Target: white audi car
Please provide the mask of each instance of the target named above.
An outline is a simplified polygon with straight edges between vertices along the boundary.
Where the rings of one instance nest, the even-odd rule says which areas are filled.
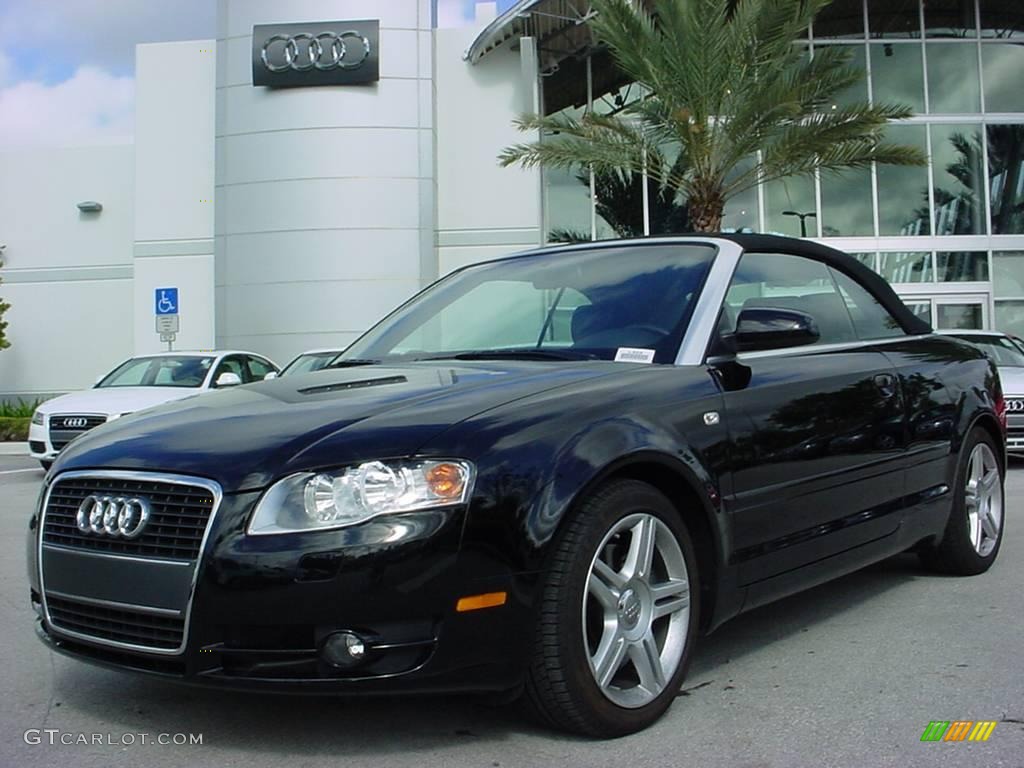
[[[982,350],[997,366],[1007,410],[1007,454],[1018,457],[1024,457],[1024,351],[1020,343],[1006,334],[993,331],[952,330],[939,332],[968,342]]]
[[[68,394],[46,401],[37,408],[32,417],[29,438],[30,453],[47,470],[59,453],[70,441],[89,430],[130,413],[208,391],[263,380],[268,374],[280,372],[278,366],[265,357],[244,351],[182,353],[178,352],[155,354],[128,359],[98,380],[94,388]]]

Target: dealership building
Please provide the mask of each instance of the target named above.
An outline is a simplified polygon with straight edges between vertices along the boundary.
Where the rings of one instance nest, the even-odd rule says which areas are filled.
[[[617,71],[608,52],[594,45],[587,24],[588,0],[520,0],[500,16],[492,3],[480,3],[474,25],[436,30],[432,0],[219,0],[217,39],[140,45],[136,52],[136,124],[133,144],[0,152],[0,239],[11,348],[0,353],[0,397],[28,398],[80,388],[127,356],[166,349],[155,329],[155,291],[178,288],[177,349],[245,348],[283,362],[305,348],[344,346],[402,300],[454,268],[553,241],[671,233],[685,220],[680,203],[635,179],[638,195],[582,174],[499,168],[496,157],[504,146],[530,138],[515,131],[512,120],[522,112],[617,113],[645,95]],[[869,76],[839,100],[899,101],[913,106],[914,117],[890,128],[889,137],[928,152],[927,168],[891,168],[769,183],[729,202],[723,228],[809,236],[857,255],[891,282],[913,311],[940,328],[991,328],[1024,334],[1024,6],[1017,0],[835,0],[797,45],[847,47]]]

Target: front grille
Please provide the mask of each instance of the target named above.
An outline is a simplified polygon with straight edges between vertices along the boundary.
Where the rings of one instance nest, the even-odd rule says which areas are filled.
[[[76,549],[135,556],[180,560],[193,560],[198,557],[202,541],[215,500],[213,492],[206,487],[154,481],[111,478],[74,477],[67,479],[58,479],[51,490],[45,514],[42,542]],[[151,503],[151,517],[140,535],[133,540],[79,531],[76,520],[77,512],[84,499],[93,494],[143,497]]]
[[[52,624],[57,628],[104,640],[142,646],[155,649],[174,650],[181,646],[184,635],[184,619],[161,616],[130,610],[105,607],[47,594],[46,603]]]
[[[54,449],[60,451],[71,441],[82,434],[106,422],[106,416],[78,414],[57,414],[49,416],[49,431],[50,441]]]

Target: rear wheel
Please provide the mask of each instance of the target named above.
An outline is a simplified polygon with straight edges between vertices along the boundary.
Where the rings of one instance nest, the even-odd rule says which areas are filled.
[[[984,428],[976,427],[969,434],[962,448],[953,490],[955,495],[951,514],[941,541],[922,552],[921,556],[926,565],[941,572],[960,575],[973,575],[985,572],[996,559],[1001,544],[1005,522],[1004,505],[1003,467],[998,459],[998,449],[991,435]]]
[[[529,704],[546,722],[559,728],[591,736],[615,737],[641,730],[657,720],[671,704],[679,690],[696,633],[699,604],[698,574],[691,538],[673,505],[656,489],[636,480],[612,481],[591,495],[580,507],[559,538],[545,583],[525,691]]]

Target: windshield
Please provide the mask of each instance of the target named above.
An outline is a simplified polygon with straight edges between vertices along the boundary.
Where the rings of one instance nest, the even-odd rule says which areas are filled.
[[[1024,353],[1011,339],[1001,336],[981,336],[968,335],[959,337],[979,348],[999,366],[1010,367],[1024,367]]]
[[[320,370],[325,367],[338,356],[339,351],[334,351],[322,352],[299,355],[284,368],[280,375],[289,375],[307,373]]]
[[[161,356],[137,358],[125,362],[102,379],[96,386],[100,388],[111,387],[123,387],[156,386],[194,388],[202,387],[213,361],[214,357],[194,356]]]
[[[484,356],[518,356],[530,359],[636,359],[671,364],[716,251],[713,245],[666,243],[614,247],[512,258],[465,268],[445,278],[384,319],[343,353],[335,363]],[[621,355],[623,349],[642,351]]]

